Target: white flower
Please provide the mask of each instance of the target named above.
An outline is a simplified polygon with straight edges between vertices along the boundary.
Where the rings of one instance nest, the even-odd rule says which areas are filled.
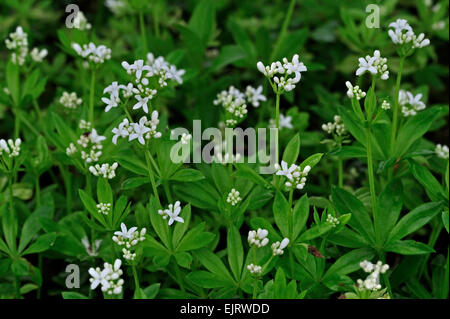
[[[73,27],[80,30],[87,30],[91,29],[92,26],[91,25],[87,20],[83,13],[84,12],[78,11],[74,19],[73,20]]]
[[[435,150],[435,152],[439,158],[445,159],[448,160],[449,158],[449,147],[446,145],[437,144]]]
[[[122,93],[125,98],[128,98],[132,96],[133,94],[133,88],[134,88],[132,83],[128,83],[126,86],[121,84],[120,86],[119,84],[119,88],[122,89],[123,93]]]
[[[8,154],[8,157],[13,158],[11,157],[16,157],[19,155],[20,151],[21,142],[22,142],[20,138],[19,138],[15,140],[9,139],[7,141],[4,139],[0,139],[0,155],[1,155],[3,151]]]
[[[102,141],[106,139],[106,137],[104,136],[98,135],[97,131],[93,127],[91,134],[89,135],[92,143],[97,144],[101,143]]]
[[[94,290],[97,286],[101,284],[104,287],[109,288],[110,286],[109,282],[105,278],[109,272],[109,270],[107,269],[100,270],[100,268],[89,268],[89,270],[88,271],[92,278],[90,278],[91,286],[90,285],[91,290]]]
[[[275,164],[275,169],[277,169],[276,175],[281,176],[285,176],[289,179],[292,179],[293,177],[293,172],[297,169],[297,165],[293,164],[290,164],[292,165],[288,167],[288,165],[285,161],[281,161],[281,167],[277,164]]]
[[[293,127],[291,123],[292,119],[292,117],[290,116],[284,116],[283,114],[279,114],[279,129],[285,128],[292,129]]]
[[[37,48],[33,48],[31,52],[30,53],[31,58],[36,62],[40,63],[41,62],[42,62],[45,57],[46,57],[48,53],[47,49],[44,49],[40,50]]]
[[[119,98],[119,91],[122,87],[120,84],[119,86],[117,81],[115,81],[113,82],[103,90],[103,93],[110,93],[111,97]]]
[[[418,113],[416,112],[423,110],[426,106],[421,100],[423,96],[422,94],[418,94],[414,96],[411,92],[402,90],[399,91],[398,101],[399,103],[402,107],[402,112],[403,116],[407,117],[410,116],[414,116]]]
[[[259,107],[260,103],[260,101],[266,101],[267,99],[262,93],[263,88],[261,85],[256,88],[256,89],[251,86],[247,86],[246,89],[245,96],[246,94],[247,99],[253,106],[254,108]]]
[[[286,248],[287,247],[289,243],[289,239],[288,238],[284,238],[281,242],[281,243],[278,241],[272,244],[271,246],[272,252],[274,256],[278,255],[282,255],[284,252],[284,248]]]
[[[339,222],[338,218],[337,218],[330,214],[328,214],[326,220],[326,222],[330,223],[333,226],[331,227],[335,227],[341,222]]]
[[[119,136],[120,137],[124,138],[128,136],[129,136],[129,122],[127,118],[126,118],[122,120],[123,121],[119,124],[118,128],[113,128],[112,133],[114,133],[114,135],[112,138],[112,140],[113,144],[117,144],[117,140]]]
[[[241,193],[233,188],[227,196],[227,200],[225,200],[229,203],[233,206],[234,206],[242,200],[243,199],[239,196],[240,194]]]
[[[121,223],[121,231],[114,232],[114,236],[112,238],[113,241],[120,246],[125,246],[122,250],[124,258],[128,260],[133,260],[137,255],[131,251],[135,249],[134,247],[140,242],[145,241],[146,228],[142,228],[139,232],[136,227],[131,227],[129,230],[124,223]]]
[[[383,110],[389,110],[390,108],[390,104],[387,100],[383,100],[381,107]]]
[[[81,57],[94,64],[101,64],[105,62],[105,60],[109,60],[111,57],[111,50],[104,45],[96,46],[93,42],[89,42],[91,43],[81,45],[77,43],[72,43],[72,47],[77,54]]]
[[[74,109],[78,107],[78,106],[82,104],[82,99],[78,97],[76,93],[74,92],[69,93],[65,91],[62,95],[59,100],[59,103],[63,105],[65,107],[70,109]]]
[[[307,71],[307,69],[303,62],[299,62],[299,57],[297,53],[293,57],[291,62],[288,61],[287,58],[283,58],[282,62],[278,61],[274,62],[269,66],[265,66],[260,60],[257,64],[257,69],[267,77],[271,80],[273,77],[273,85],[271,81],[271,84],[277,89],[278,93],[282,93],[284,91],[290,91],[294,89],[301,78],[301,72]]]
[[[147,122],[147,119],[144,115],[139,121],[139,123],[132,123],[133,128],[133,132],[129,135],[129,141],[131,141],[137,138],[140,144],[145,145],[145,142],[144,135],[151,130],[150,129],[149,127],[145,126]]]
[[[141,79],[143,70],[144,71],[152,71],[151,67],[147,65],[144,65],[144,62],[141,58],[140,60],[136,60],[133,64],[129,66],[127,71],[130,70],[135,73],[136,78],[137,80]]]
[[[101,100],[106,104],[105,111],[105,112],[109,112],[113,107],[117,107],[120,100],[116,97],[112,95],[111,95],[109,99],[105,97],[102,97]]]
[[[369,72],[372,74],[376,74],[377,72],[377,70],[375,66],[373,65],[376,59],[376,57],[365,56],[367,57],[365,58],[360,57],[358,60],[359,62],[359,67],[356,71],[356,75],[359,76],[365,73],[365,72]]]
[[[21,26],[18,26],[15,31],[9,34],[9,38],[6,39],[5,42],[7,49],[12,50],[11,59],[14,64],[23,65],[27,56],[28,52],[28,42],[27,33],[24,32]]]
[[[322,125],[322,129],[329,134],[335,134],[339,136],[345,135],[347,131],[346,130],[345,126],[340,116],[335,114],[334,118],[334,122],[333,123],[329,122],[325,124]]]
[[[97,164],[95,166],[91,166],[89,167],[89,171],[95,176],[100,176],[106,179],[111,179],[115,177],[116,176],[115,172],[118,166],[118,162],[115,162],[111,165],[106,163],[101,165]]]
[[[389,28],[388,34],[393,42],[393,43],[402,45],[408,43],[412,42],[412,49],[420,48],[430,45],[430,39],[425,39],[425,35],[422,33],[417,36],[415,35],[413,30],[405,19],[398,19],[398,20],[389,24]]]
[[[358,101],[359,100],[367,95],[366,94],[366,93],[362,91],[359,87],[360,86],[354,86],[348,81],[346,81],[345,84],[348,89],[347,94],[348,97],[351,98],[356,97]]]
[[[185,70],[177,70],[177,69],[174,65],[170,65],[169,69],[167,71],[167,75],[169,79],[172,79],[176,81],[177,83],[182,84],[183,82],[182,77],[185,73]]]
[[[247,267],[247,268],[250,272],[250,273],[258,275],[261,274],[262,270],[262,267],[257,265],[251,264],[250,263]]]
[[[159,210],[158,213],[160,215],[165,219],[169,218],[168,225],[172,225],[175,221],[182,223],[184,223],[184,219],[179,216],[179,215],[181,211],[180,202],[176,201],[174,205],[170,204],[169,203],[168,209],[163,210]]]
[[[360,266],[365,272],[370,273],[367,278],[363,282],[362,278],[357,280],[359,290],[365,290],[376,291],[381,289],[380,280],[380,274],[386,273],[390,266],[379,261],[375,264],[365,260],[360,263]]]
[[[257,247],[262,247],[267,245],[269,241],[270,240],[266,237],[268,236],[268,231],[265,229],[258,228],[256,231],[254,230],[249,231],[248,236],[248,241],[250,245],[253,245]]]
[[[182,133],[181,139],[180,140],[182,144],[188,144],[190,140],[192,137],[192,135],[190,134]]]
[[[108,215],[111,209],[111,203],[100,203],[96,205],[97,209],[98,209],[98,213],[101,214]]]

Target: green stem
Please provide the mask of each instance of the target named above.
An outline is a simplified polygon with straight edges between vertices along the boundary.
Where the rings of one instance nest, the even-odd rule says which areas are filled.
[[[20,293],[20,278],[17,276],[15,276],[14,279],[14,284],[16,299],[22,299],[22,297]]]
[[[148,148],[148,144],[145,149],[145,156],[146,160],[147,168],[153,191],[154,195],[156,198],[159,204],[161,203],[160,200],[156,185],[153,171],[151,165],[151,160],[150,158],[152,157]]]
[[[289,24],[290,23],[293,12],[295,6],[296,0],[291,0],[289,4],[288,10],[285,17],[281,30],[276,43],[274,49],[270,58],[270,61],[273,61],[283,40],[286,35]]]
[[[376,195],[375,184],[373,166],[372,150],[371,141],[371,134],[370,127],[366,127],[366,144],[367,158],[368,172],[369,186],[371,198],[371,203],[374,220],[376,219],[375,214]],[[375,220],[375,224],[376,226],[376,222]]]
[[[43,258],[42,254],[38,254],[38,267],[41,274],[43,273]],[[41,299],[41,293],[42,283],[41,283],[38,288],[37,291],[37,299]]]
[[[276,111],[275,115],[276,125],[276,141],[275,160],[278,161],[279,161],[279,120],[279,116],[280,98],[280,93],[277,92],[276,97]]]
[[[394,95],[393,117],[392,124],[391,134],[390,147],[390,155],[392,156],[394,155],[395,147],[395,143],[397,132],[398,119],[399,109],[399,103],[398,98],[400,87],[403,68],[405,57],[401,57],[400,61],[399,70],[397,76]],[[389,173],[389,180],[393,179],[392,178],[393,172],[393,168]]]
[[[20,116],[17,115],[19,114],[15,114],[15,120],[14,131],[14,135],[16,139],[20,137]],[[14,112],[17,113],[19,112]]]
[[[41,205],[40,187],[39,180],[39,176],[36,176],[35,179],[36,196],[36,207],[40,207]]]
[[[342,188],[343,186],[343,161],[341,157],[338,157],[338,184],[339,188]]]
[[[162,182],[164,190],[168,201],[169,203],[173,203],[173,199],[170,188],[168,182],[164,182],[163,184]]]
[[[159,38],[160,36],[159,18],[159,16],[158,7],[156,3],[153,6],[153,16],[154,32],[156,37]]]
[[[181,272],[177,263],[175,259],[174,263],[175,267],[175,272],[177,279],[179,285],[182,292],[185,292],[185,289],[183,281],[183,277],[181,276]]]
[[[89,103],[89,121],[94,128],[94,121],[95,117],[94,112],[94,100],[95,82],[95,71],[93,70],[91,74],[90,92]]]
[[[139,280],[136,267],[135,265],[132,265],[132,270],[134,279],[135,287],[135,295],[137,291],[137,293],[140,297],[140,289]]]
[[[141,35],[142,40],[145,51],[146,53],[148,50],[147,43],[147,39],[145,27],[144,15],[141,8],[141,10],[139,12],[139,20]]]
[[[434,248],[434,247],[443,227],[443,225],[440,221],[437,227],[433,227],[428,243],[430,247]],[[419,280],[422,276],[425,270],[428,261],[430,257],[430,254],[427,254],[424,258],[419,271],[418,276]]]

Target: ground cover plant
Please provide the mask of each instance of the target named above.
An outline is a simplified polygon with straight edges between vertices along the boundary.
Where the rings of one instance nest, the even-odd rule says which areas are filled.
[[[0,298],[142,298],[225,298],[310,299],[449,298],[449,247],[448,48],[448,1],[425,0],[409,1],[304,1],[156,0],[59,1],[5,0],[0,5]],[[248,137],[239,149],[228,131],[251,128],[265,139],[252,146]]]

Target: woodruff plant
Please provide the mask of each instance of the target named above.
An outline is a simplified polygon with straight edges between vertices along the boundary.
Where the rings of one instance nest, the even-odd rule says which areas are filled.
[[[298,1],[290,0],[277,38],[266,27],[278,20],[262,18],[258,28],[245,28],[240,7],[225,22],[215,18],[222,8],[213,1],[199,0],[186,22],[167,1],[104,1],[112,14],[108,19],[108,32],[93,23],[93,13],[78,11],[71,27],[57,30],[59,44],[29,51],[28,27],[14,26],[4,42],[9,57],[3,66],[5,78],[0,78],[0,115],[2,119],[0,142],[0,298],[17,298],[56,295],[66,298],[237,298],[288,299],[323,298],[374,299],[415,297],[448,298],[448,246],[439,240],[449,229],[449,151],[447,145],[430,143],[428,133],[442,127],[449,105],[434,103],[427,88],[410,84],[424,82],[409,76],[414,65],[438,54],[432,50],[437,23],[446,16],[441,8],[427,10],[425,1],[418,11],[423,21],[435,21],[431,29],[412,19],[424,33],[416,34],[409,22],[387,11],[383,30],[358,26],[346,8],[329,20],[341,19],[340,25],[318,26],[311,20],[312,34],[306,29],[288,30]],[[201,119],[203,127],[236,128],[276,128],[273,174],[261,174],[253,155],[233,148],[233,140],[210,141],[212,163],[173,162],[171,155],[177,142],[193,152],[203,146],[189,130],[192,120]],[[79,291],[63,285],[64,269],[56,269],[61,263],[78,264],[83,274]],[[345,45],[354,53],[337,67],[326,65],[335,53],[341,63]],[[172,128],[187,127],[178,141],[172,140]],[[270,12],[280,10],[280,4],[266,2]],[[315,39],[308,48],[304,44],[308,38]],[[44,37],[29,33],[33,41]],[[344,46],[328,46],[339,40]],[[327,69],[327,78],[317,72]],[[222,38],[220,30],[231,35]],[[335,77],[340,84],[333,87]]]

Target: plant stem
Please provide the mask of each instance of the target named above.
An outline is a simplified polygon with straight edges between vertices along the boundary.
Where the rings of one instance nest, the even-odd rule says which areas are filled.
[[[175,265],[175,271],[179,286],[180,285],[181,292],[185,292],[185,290],[182,275],[181,277],[181,272],[177,263],[175,259],[174,263]]]
[[[342,188],[343,186],[343,161],[341,157],[338,157],[338,184],[339,188]]]
[[[443,225],[440,221],[437,227],[433,227],[428,243],[430,247],[434,248],[434,247],[443,227]],[[421,265],[419,271],[418,276],[419,280],[422,276],[425,270],[428,261],[430,256],[430,254],[424,255],[424,259]]]
[[[35,179],[36,196],[36,207],[40,207],[41,205],[40,187],[39,180],[39,176],[36,176]]]
[[[134,279],[135,287],[135,293],[136,295],[136,291],[140,297],[140,289],[139,280],[137,272],[136,267],[135,265],[132,265],[132,270]]]
[[[144,16],[142,10],[142,8],[139,12],[139,20],[141,35],[142,40],[145,51],[146,52],[148,51],[147,42],[147,38],[146,34]]]
[[[367,158],[368,172],[369,186],[371,198],[371,203],[373,215],[375,221],[375,213],[376,195],[375,184],[373,166],[372,150],[371,141],[371,134],[370,127],[366,127],[366,144]]]
[[[400,88],[403,66],[405,58],[406,57],[401,57],[400,61],[399,70],[397,76],[394,95],[394,99],[393,116],[391,132],[390,155],[392,156],[394,155],[395,147],[395,143],[397,132],[398,118],[399,108],[399,104],[398,97]],[[389,173],[389,180],[393,179],[392,178],[393,172],[393,168]]]
[[[169,203],[173,203],[173,199],[172,196],[168,182],[164,182],[163,184],[162,182],[164,190],[168,201]]]
[[[154,194],[159,204],[161,204],[155,181],[154,175],[153,172],[151,165],[151,161],[150,158],[152,157],[148,148],[148,144],[145,149],[145,155],[147,167],[153,191]]]
[[[284,19],[280,33],[278,37],[270,58],[270,61],[272,61],[276,58],[276,54],[278,53],[279,46],[281,45],[282,41],[286,35],[289,24],[290,23],[293,12],[295,6],[296,0],[291,0],[289,4],[288,10]]]
[[[158,7],[156,2],[153,6],[153,14],[154,32],[155,36],[159,38],[160,36],[159,20]]]
[[[279,151],[279,114],[280,98],[280,94],[281,93],[277,92],[276,97],[276,111],[275,115],[276,125],[276,142],[275,159],[278,163]]]
[[[94,99],[95,81],[95,71],[93,70],[91,74],[90,92],[89,103],[89,121],[94,127],[94,118],[95,120],[94,113]]]

